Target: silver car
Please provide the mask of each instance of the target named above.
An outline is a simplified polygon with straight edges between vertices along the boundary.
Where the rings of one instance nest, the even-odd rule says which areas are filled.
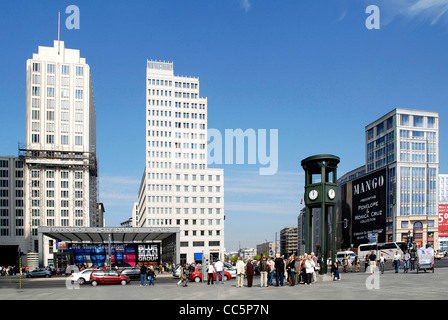
[[[32,270],[33,271],[27,273],[26,276],[27,278],[36,277],[47,277],[47,278],[52,276],[52,274],[50,270],[45,268],[39,268]]]

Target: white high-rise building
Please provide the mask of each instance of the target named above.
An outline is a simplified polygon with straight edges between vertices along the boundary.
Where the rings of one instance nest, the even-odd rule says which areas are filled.
[[[207,99],[199,96],[199,78],[175,76],[173,70],[173,63],[151,61],[147,61],[146,92],[146,165],[139,192],[138,219],[135,223],[138,227],[180,227],[180,263],[191,263],[202,259],[202,255],[213,260],[224,258],[224,184],[223,169],[207,169]]]
[[[85,59],[80,56],[80,50],[66,49],[63,41],[54,41],[54,47],[39,46],[37,54],[27,61],[26,106],[26,147],[20,150],[25,160],[24,186],[25,202],[25,225],[24,230],[28,245],[23,252],[36,252],[43,249],[44,263],[52,266],[52,253],[56,248],[54,240],[44,237],[44,243],[38,243],[38,226],[86,227],[102,225],[102,217],[98,217],[97,190],[96,127],[96,116],[90,69]]]
[[[404,109],[395,109],[365,127],[366,139],[366,173],[382,168],[387,168],[388,176],[388,197],[386,221],[387,222],[386,233],[388,241],[404,241],[410,236],[421,246],[431,245],[438,249],[438,199],[439,165],[439,117],[437,112],[433,112]]]

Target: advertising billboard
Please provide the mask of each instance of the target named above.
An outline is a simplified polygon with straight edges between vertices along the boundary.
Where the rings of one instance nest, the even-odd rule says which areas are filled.
[[[439,217],[439,221],[438,225],[439,237],[448,237],[448,204],[439,204],[439,211],[438,209]]]
[[[160,264],[160,244],[158,243],[141,244],[129,243],[111,243],[110,245],[111,267],[116,267],[120,268],[127,267],[134,267],[143,264],[147,266],[155,266]],[[101,267],[108,266],[109,247],[109,243],[68,243],[67,248],[63,251],[73,253],[74,264],[78,266],[93,267]]]
[[[142,264],[146,266],[155,266],[160,264],[160,244],[158,243],[150,243],[148,244],[137,244],[136,247],[137,257],[136,255],[137,262],[138,264]]]
[[[376,235],[377,242],[386,242],[386,220],[387,198],[387,182],[386,175],[388,170],[382,169],[355,180],[352,182],[352,215],[351,219],[352,229],[352,242],[355,246],[369,242],[369,235]]]

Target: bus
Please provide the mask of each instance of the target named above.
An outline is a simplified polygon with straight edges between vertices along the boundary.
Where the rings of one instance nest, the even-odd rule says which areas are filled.
[[[383,253],[384,258],[389,261],[393,260],[393,256],[398,252],[402,257],[408,248],[407,242],[386,242],[384,243],[374,243],[362,244],[358,246],[358,261],[365,261],[367,255],[373,251],[377,257],[378,260],[381,256]]]

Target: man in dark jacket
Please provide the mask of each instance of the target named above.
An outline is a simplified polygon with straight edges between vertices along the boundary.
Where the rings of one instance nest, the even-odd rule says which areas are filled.
[[[148,285],[147,280],[147,268],[143,263],[142,266],[140,268],[140,278],[141,282],[140,286],[146,286]]]
[[[277,253],[275,261],[276,282],[276,286],[279,286],[279,283],[282,287],[284,278],[285,267],[283,258],[278,255]]]
[[[266,256],[262,256],[264,257],[258,262],[258,268],[260,272],[260,282],[261,280],[260,286],[263,287],[267,287],[267,277],[269,269],[267,262]]]

